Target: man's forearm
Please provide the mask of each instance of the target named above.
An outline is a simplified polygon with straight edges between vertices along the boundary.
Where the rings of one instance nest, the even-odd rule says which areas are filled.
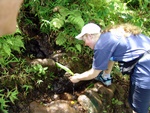
[[[86,71],[79,75],[81,76],[78,76],[78,79],[81,80],[90,80],[96,77],[97,77],[97,76],[101,71],[102,70],[97,70],[91,69],[87,71]]]

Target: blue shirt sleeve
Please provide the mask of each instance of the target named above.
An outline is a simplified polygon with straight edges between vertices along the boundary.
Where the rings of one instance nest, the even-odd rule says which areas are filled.
[[[112,35],[110,34],[112,33],[107,32],[109,33],[102,34],[96,44],[94,48],[94,54],[92,68],[98,70],[106,70],[108,66],[108,63],[111,58],[113,53],[115,50],[116,46],[117,46],[119,41],[118,40],[117,38]]]

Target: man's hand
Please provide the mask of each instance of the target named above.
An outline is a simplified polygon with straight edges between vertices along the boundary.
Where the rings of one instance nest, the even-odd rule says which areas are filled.
[[[77,73],[72,76],[68,78],[72,81],[70,82],[76,83],[80,81],[78,77],[79,76],[81,75]]]
[[[72,76],[68,78],[72,81],[70,82],[76,83],[80,81],[90,80],[96,77],[101,71],[102,70],[96,70],[92,68],[91,69],[80,74],[78,73],[76,73]]]

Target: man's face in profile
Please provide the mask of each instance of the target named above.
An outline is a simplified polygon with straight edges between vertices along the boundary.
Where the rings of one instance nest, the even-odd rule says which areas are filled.
[[[21,4],[23,1],[24,0],[0,0],[0,37],[4,35],[14,33],[16,30],[17,18],[18,14]]]

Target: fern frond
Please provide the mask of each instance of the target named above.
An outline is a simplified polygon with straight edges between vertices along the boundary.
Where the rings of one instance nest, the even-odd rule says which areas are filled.
[[[69,15],[70,14],[70,10],[64,7],[61,7],[59,10],[60,15],[65,16],[65,17]]]
[[[77,17],[81,17],[81,11],[77,10],[72,10],[74,11],[70,11],[70,15],[71,14]]]
[[[50,23],[52,27],[54,27],[60,29],[64,24],[64,20],[63,19],[55,18],[50,22]]]
[[[69,15],[68,20],[70,23],[74,24],[77,28],[81,29],[84,25],[84,23],[83,19],[79,16],[73,15]]]
[[[62,32],[61,34],[60,32],[56,39],[56,44],[60,46],[64,44],[67,40],[67,38],[66,38],[64,33]]]
[[[76,44],[75,46],[79,52],[81,52],[81,48],[82,48],[80,44]]]
[[[6,52],[4,53],[8,55],[6,56],[10,56],[11,52],[10,46],[6,43],[4,43],[2,49],[3,47],[3,51]]]

